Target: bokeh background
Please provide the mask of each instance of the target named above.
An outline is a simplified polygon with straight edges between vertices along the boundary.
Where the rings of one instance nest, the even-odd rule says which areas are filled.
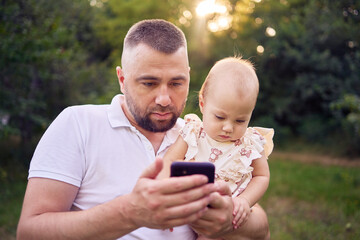
[[[251,60],[255,65],[260,82],[260,94],[251,125],[275,128],[275,151],[269,160],[272,175],[269,189],[261,202],[268,214],[273,239],[356,239],[360,234],[360,31],[360,0],[183,0],[1,0],[0,8],[0,239],[14,239],[26,182],[27,169],[33,152],[41,136],[53,119],[67,106],[86,103],[107,104],[119,90],[115,70],[120,61],[124,36],[131,25],[142,19],[155,18],[166,19],[181,28],[187,37],[191,72],[190,93],[185,113],[198,112],[197,92],[211,67],[220,58],[236,55]]]

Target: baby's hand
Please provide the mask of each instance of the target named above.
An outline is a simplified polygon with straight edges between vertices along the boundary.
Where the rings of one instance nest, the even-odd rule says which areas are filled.
[[[233,219],[233,225],[234,229],[236,229],[240,227],[241,225],[247,221],[251,212],[251,211],[248,200],[246,198],[239,196],[234,198],[233,197],[233,202],[234,206],[233,213],[234,218]]]

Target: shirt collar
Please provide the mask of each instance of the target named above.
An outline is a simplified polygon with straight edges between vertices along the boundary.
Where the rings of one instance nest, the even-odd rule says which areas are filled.
[[[109,122],[112,128],[123,127],[132,127],[132,126],[126,116],[121,106],[121,105],[124,101],[124,97],[122,94],[118,94],[113,98],[110,105],[109,106],[107,111],[108,117]]]
[[[174,127],[166,132],[166,134],[160,147],[158,151],[158,153],[160,153],[167,149],[167,148],[175,142],[179,135],[180,128],[181,130],[185,124],[184,120],[180,118],[178,118],[176,123]]]

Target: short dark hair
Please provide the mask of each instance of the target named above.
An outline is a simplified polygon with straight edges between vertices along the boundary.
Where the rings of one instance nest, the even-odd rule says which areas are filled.
[[[169,54],[173,53],[181,47],[186,47],[186,39],[184,33],[178,27],[171,23],[167,21],[159,19],[151,19],[149,20],[143,20],[133,25],[129,30],[125,38],[124,45],[124,49],[127,47],[134,47],[141,43],[143,43],[149,46],[158,51]]]

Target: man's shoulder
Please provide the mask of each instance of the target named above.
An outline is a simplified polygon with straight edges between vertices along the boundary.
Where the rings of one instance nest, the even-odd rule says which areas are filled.
[[[87,104],[83,105],[76,105],[70,106],[64,109],[64,113],[65,112],[67,111],[75,114],[88,115],[92,115],[101,113],[106,112],[108,107],[109,107],[109,104],[103,104],[99,105],[91,104]]]
[[[178,133],[180,129],[182,129],[184,127],[185,123],[184,119],[180,118],[178,118],[176,123],[172,129],[170,130],[175,131]]]
[[[178,118],[174,126],[169,130],[168,129],[166,136],[167,134],[168,140],[169,138],[172,143],[177,139],[179,132],[183,127],[185,125],[185,121],[181,118]]]
[[[96,119],[102,119],[107,118],[107,109],[109,105],[104,104],[104,105],[85,104],[87,105],[76,105],[67,107],[61,112],[57,118],[57,119],[62,120],[60,119],[64,120],[68,119],[70,121],[75,121],[80,123],[91,122],[96,122]]]
[[[180,127],[180,128],[184,126],[185,124],[185,122],[183,118],[178,118],[176,123],[176,127]]]

